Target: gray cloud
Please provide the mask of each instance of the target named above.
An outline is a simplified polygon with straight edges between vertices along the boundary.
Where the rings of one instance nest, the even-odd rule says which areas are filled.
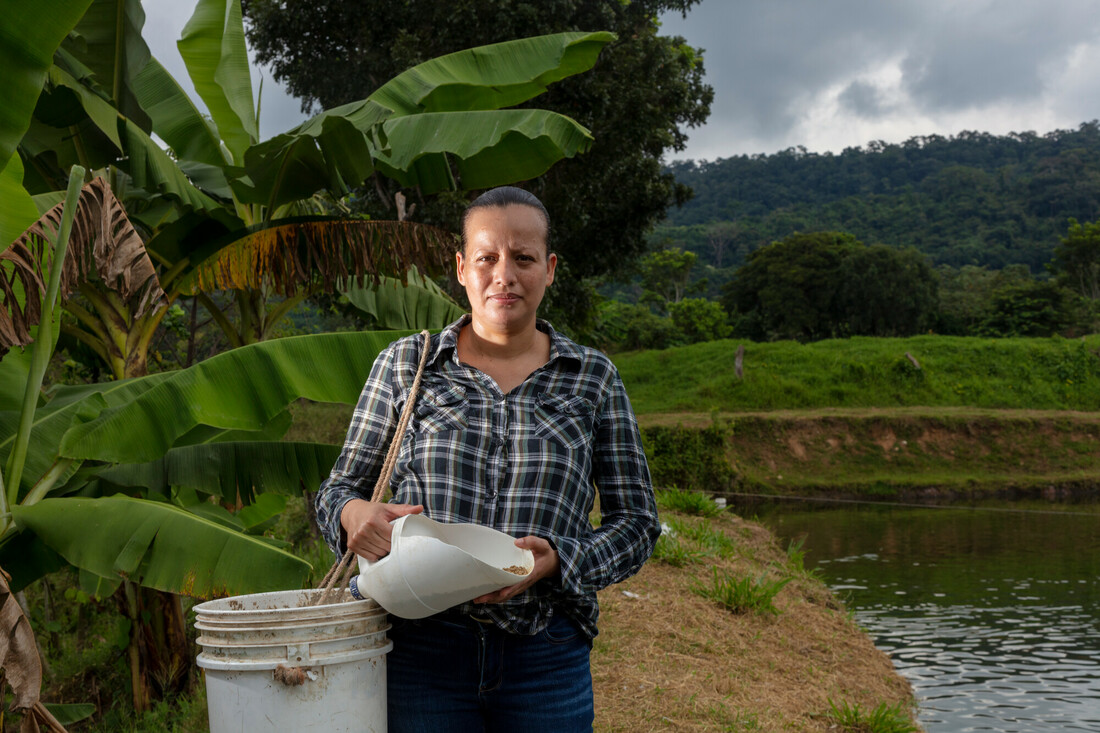
[[[1041,3],[1012,0],[742,0],[703,0],[685,19],[664,17],[664,33],[676,33],[704,49],[708,81],[715,87],[716,97],[709,125],[692,133],[686,155],[707,158],[744,152],[770,152],[802,143],[822,130],[806,126],[827,122],[836,128],[836,136],[855,135],[872,127],[877,138],[888,123],[905,137],[914,134],[954,134],[958,129],[912,129],[902,133],[902,125],[980,125],[981,129],[1025,129],[1045,121],[1068,128],[1098,116],[1095,101],[1062,99],[1070,90],[1061,86],[1074,51],[1096,45],[1100,36],[1100,0],[1050,0]],[[979,113],[1019,109],[1017,121],[1002,118],[986,121]],[[893,71],[891,90],[879,88],[877,73]],[[1094,88],[1080,70],[1067,84]],[[866,139],[846,139],[831,149],[866,143]],[[969,111],[975,122],[960,117]]]
[[[838,96],[838,104],[844,109],[860,117],[876,117],[891,109],[890,105],[884,102],[881,91],[872,84],[858,80],[852,82]]]
[[[1038,98],[1045,90],[1044,70],[1064,64],[1068,53],[1075,45],[1096,38],[1100,16],[1096,2],[1033,3],[1000,0],[996,2],[951,5],[942,12],[926,19],[903,64],[905,88],[919,105],[932,109],[964,109],[999,102],[1024,102]]]

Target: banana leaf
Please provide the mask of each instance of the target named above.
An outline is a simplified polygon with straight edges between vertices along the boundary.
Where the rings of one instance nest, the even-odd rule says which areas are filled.
[[[94,76],[96,83],[113,102],[113,106],[121,113],[147,131],[150,129],[150,120],[132,90],[132,80],[150,59],[150,51],[141,33],[146,19],[140,0],[93,0],[72,34],[61,46],[86,66]]]
[[[92,703],[78,703],[62,704],[44,703],[44,706],[54,718],[63,726],[70,726],[88,718],[95,714],[96,710],[96,705]]]
[[[11,156],[9,163],[0,173],[0,251],[4,251],[24,230],[38,219],[37,208],[33,199],[23,186],[24,167],[19,155]]]
[[[101,411],[96,419],[71,427],[60,440],[60,453],[67,458],[99,460],[112,463],[139,463],[157,460],[197,425],[243,430],[259,430],[298,397],[324,402],[355,404],[375,357],[387,344],[408,332],[327,333],[279,339],[230,350],[182,371],[169,373],[155,386],[138,394],[129,403]]]
[[[185,487],[218,496],[226,502],[234,503],[238,500],[250,505],[259,493],[267,492],[288,495],[300,495],[303,486],[308,490],[316,489],[328,475],[340,452],[339,446],[315,443],[273,442],[233,442],[196,445],[170,449],[162,458],[142,464],[123,464],[107,468],[97,473],[100,480],[124,487],[136,487],[167,496],[172,487]]]
[[[514,110],[428,113],[389,119],[383,126],[389,147],[374,160],[378,170],[408,187],[417,187],[426,192],[436,192],[455,187],[450,163],[456,168],[463,189],[478,189],[538,177],[561,159],[588,150],[593,140],[587,130],[570,118],[554,112],[524,109]]]
[[[12,576],[9,584],[13,592],[18,592],[42,577],[66,567],[66,561],[32,532],[19,529],[6,533],[0,541],[0,566]]]
[[[309,564],[261,540],[223,526],[166,503],[117,496],[95,499],[69,498],[44,500],[32,506],[12,508],[17,523],[33,532],[72,565],[104,577],[121,577],[148,587],[203,599],[300,587],[310,571]]]
[[[377,284],[367,283],[360,287],[353,283],[341,292],[355,308],[374,318],[379,327],[387,329],[441,329],[463,315],[466,311],[443,292],[435,282],[422,276],[414,269],[407,274],[408,284],[404,286],[398,278],[383,277]]]
[[[253,98],[249,63],[245,43],[240,0],[199,0],[177,44],[196,90],[205,103],[234,162],[239,164],[244,158],[244,151],[259,138]]]
[[[152,121],[152,130],[170,146],[178,158],[214,166],[223,166],[227,163],[222,152],[216,132],[176,81],[155,58],[151,58],[134,79],[134,92]]]
[[[84,14],[92,0],[0,0],[0,66],[4,71],[3,102],[0,106],[0,171],[5,168],[27,129],[55,50]]]
[[[610,32],[566,32],[492,44],[450,54],[424,62],[398,75],[371,94],[368,99],[393,111],[394,116],[433,112],[483,110],[495,110],[520,104],[544,92],[549,84],[590,69],[605,45],[617,38]]]
[[[242,173],[229,182],[241,202],[267,205],[269,209],[325,189],[341,194],[365,180],[374,166],[408,186],[420,185],[428,193],[455,187],[447,166],[447,156],[456,156],[464,188],[481,188],[533,178],[545,172],[554,162],[587,150],[591,139],[583,127],[566,117],[542,110],[498,111],[500,107],[525,101],[545,90],[547,84],[591,68],[603,46],[615,37],[608,33],[563,33],[495,44],[459,52],[425,62],[394,78],[366,99],[328,110],[283,134],[247,149]],[[426,116],[433,118],[418,124],[403,122]],[[387,121],[380,134],[377,125]]]
[[[55,387],[51,392],[51,399],[36,410],[29,446],[18,495],[24,496],[50,468],[58,458],[58,449],[63,437],[73,426],[95,418],[105,409],[129,403],[139,394],[152,388],[167,377],[168,372],[142,378],[97,384]],[[0,411],[0,465],[5,465],[12,449],[19,420],[19,411]]]

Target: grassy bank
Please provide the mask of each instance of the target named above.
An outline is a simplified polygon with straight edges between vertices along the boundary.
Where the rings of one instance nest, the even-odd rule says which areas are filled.
[[[724,512],[705,517],[683,511],[697,506],[677,492],[661,492],[661,517],[667,528],[654,557],[636,577],[600,592],[601,620],[592,658],[597,704],[598,731],[895,731],[911,730],[913,695],[907,682],[896,674],[888,657],[876,648],[818,578],[805,570],[798,547],[783,550],[766,528]],[[883,722],[868,725],[875,713]]]
[[[614,357],[638,415],[687,412],[698,413],[830,408],[949,407],[1093,411],[1100,408],[1100,334],[1081,339],[990,339],[926,336],[901,339],[858,338],[801,344],[794,342],[744,343],[743,380],[734,374],[735,354],[740,342],[724,340],[665,350],[622,354]]]

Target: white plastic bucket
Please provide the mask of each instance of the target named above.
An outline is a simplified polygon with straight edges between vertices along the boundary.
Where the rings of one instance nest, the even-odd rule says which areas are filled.
[[[386,733],[387,709],[385,656],[393,647],[385,635],[389,627],[385,611],[372,600],[353,600],[345,590],[339,602],[316,606],[310,605],[322,590],[292,590],[232,597],[206,602],[194,607],[201,650],[196,663],[204,670],[211,733],[250,733],[254,731],[367,731]]]
[[[408,619],[424,618],[493,591],[519,582],[533,570],[534,560],[530,550],[515,547],[513,537],[489,527],[471,524],[443,524],[417,514],[402,516],[393,522],[390,553],[374,563],[359,557],[360,576],[352,579],[351,589],[354,596],[373,599],[393,615]]]

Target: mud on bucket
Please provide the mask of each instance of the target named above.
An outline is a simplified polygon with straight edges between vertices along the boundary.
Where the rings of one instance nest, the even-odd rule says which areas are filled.
[[[204,670],[211,733],[269,731],[370,731],[384,733],[387,728],[386,676],[385,655],[393,648],[385,633],[389,628],[385,611],[375,601],[353,600],[346,591],[336,603],[311,606],[323,590],[292,590],[232,597],[206,602],[194,607],[201,650],[196,663]]]
[[[491,528],[472,524],[447,524],[436,522],[421,515],[411,514],[394,520],[390,553],[374,563],[359,557],[360,576],[352,579],[351,592],[356,598],[372,598],[393,615],[408,619],[424,618],[482,595],[519,582],[533,570],[534,560],[531,551],[514,546],[515,538]]]

